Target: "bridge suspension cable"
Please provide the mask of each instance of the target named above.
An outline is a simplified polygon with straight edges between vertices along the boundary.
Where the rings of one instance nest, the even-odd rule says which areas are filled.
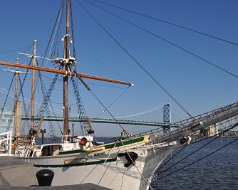
[[[162,107],[165,105],[159,105],[155,107],[150,109],[143,112],[138,113],[124,116],[117,116],[114,118],[125,118],[137,116],[143,115],[149,113],[150,113],[157,110],[162,109]]]

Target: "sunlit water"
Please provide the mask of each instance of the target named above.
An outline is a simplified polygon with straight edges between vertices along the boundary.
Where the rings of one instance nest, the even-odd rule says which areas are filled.
[[[189,157],[179,164],[175,165],[163,173],[159,173],[170,165],[177,162],[189,154],[196,150],[211,139],[188,146],[182,151],[164,167],[157,171],[158,176],[154,179],[159,181],[156,181],[151,184],[152,188],[160,190],[177,189],[208,189],[225,189],[229,190],[238,189],[238,139],[233,137],[223,137],[217,139],[210,144],[205,147],[197,152],[193,155]],[[178,170],[183,167],[199,159],[230,142],[236,140],[235,142],[206,158],[178,172],[171,174],[174,171]],[[166,174],[168,176],[163,178]]]

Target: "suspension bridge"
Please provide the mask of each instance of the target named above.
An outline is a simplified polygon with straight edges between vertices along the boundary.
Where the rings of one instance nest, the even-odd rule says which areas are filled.
[[[159,122],[151,121],[135,120],[131,120],[115,119],[101,118],[97,118],[91,117],[93,118],[83,117],[69,117],[69,122],[88,122],[88,118],[92,123],[103,123],[118,124],[135,125],[153,126],[162,127],[166,127],[171,126],[171,124],[167,122]],[[44,121],[63,121],[63,117],[61,116],[46,116],[45,118],[44,116]],[[30,120],[30,117],[28,116],[22,116],[22,120]],[[35,121],[40,120],[39,116],[38,118],[34,118]],[[173,127],[175,127],[174,125]]]
[[[75,123],[80,122],[88,122],[88,120],[93,123],[100,123],[117,124],[132,125],[151,126],[166,128],[171,127],[177,127],[176,125],[172,124],[171,123],[171,119],[170,108],[169,104],[166,104],[163,108],[163,122],[153,121],[133,120],[118,119],[106,118],[88,117],[80,116],[82,117],[74,116],[70,116],[69,118],[69,122]],[[10,112],[4,114],[3,112],[2,116],[1,127],[4,127],[9,121],[8,122],[9,118],[11,121],[13,118],[13,114]],[[44,121],[55,121],[62,122],[63,120],[63,116],[44,116]],[[23,121],[27,121],[31,119],[31,117],[30,116],[22,115],[21,118]],[[36,121],[38,121],[42,118],[38,117],[34,117],[35,122]],[[5,124],[4,125],[3,120],[5,120]]]

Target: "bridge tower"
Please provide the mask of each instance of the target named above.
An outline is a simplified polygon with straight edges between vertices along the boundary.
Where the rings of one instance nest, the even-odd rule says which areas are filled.
[[[170,104],[168,103],[169,104],[165,104],[163,107],[163,121],[164,123],[168,123],[168,126],[164,126],[163,128],[163,132],[166,133],[170,131],[171,116]]]

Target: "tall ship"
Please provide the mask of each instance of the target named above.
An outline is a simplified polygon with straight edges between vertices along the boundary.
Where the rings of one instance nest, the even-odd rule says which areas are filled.
[[[21,115],[21,105],[19,99],[23,84],[20,86],[15,86],[14,113],[16,115],[14,121],[14,129],[12,151],[16,159],[22,160],[33,165],[35,173],[47,169],[53,171],[54,175],[51,186],[60,186],[80,184],[93,184],[110,189],[136,189],[141,190],[152,189],[151,184],[155,172],[160,166],[163,161],[176,150],[201,139],[208,136],[206,132],[211,126],[220,125],[224,131],[235,128],[237,125],[236,118],[238,114],[238,101],[229,105],[221,107],[197,116],[193,116],[187,112],[190,118],[173,123],[167,122],[161,123],[162,128],[156,128],[137,133],[129,132],[120,121],[110,110],[110,106],[105,106],[92,87],[88,84],[87,80],[98,81],[119,86],[128,87],[132,87],[133,83],[106,77],[97,76],[81,73],[78,66],[73,28],[74,24],[72,10],[73,5],[71,0],[63,0],[60,6],[51,37],[60,37],[59,26],[65,23],[64,34],[61,38],[63,45],[62,51],[64,55],[53,53],[48,57],[48,55],[40,56],[37,55],[37,40],[33,41],[33,54],[21,53],[32,57],[31,64],[23,64],[19,62],[14,62],[0,61],[0,65],[8,67],[16,68],[15,75],[19,74],[18,70],[25,69],[26,73],[31,72],[31,101],[30,116],[28,116],[30,123],[27,129],[27,136],[23,137],[20,133],[23,121],[20,121]],[[96,136],[97,132],[94,128],[90,118],[87,115],[80,96],[79,85],[83,86],[90,95],[95,98],[106,113],[110,116],[112,121],[117,124],[121,135],[109,142],[100,142],[96,140]],[[35,139],[39,134],[43,135],[45,131],[41,129],[43,121],[50,118],[46,118],[48,106],[51,106],[50,100],[59,100],[52,97],[52,93],[55,88],[55,83],[59,80],[62,84],[62,99],[63,127],[61,140],[57,142],[37,144]],[[49,73],[54,75],[52,82],[48,89],[41,87],[44,95],[41,105],[37,114],[34,111],[36,95],[35,81],[37,76],[42,80],[43,73]],[[161,87],[161,85],[129,51],[113,36],[108,31],[105,27],[98,22],[97,18],[92,16],[80,1],[73,2],[80,5],[88,14],[124,51],[157,85]],[[74,95],[75,102],[72,106],[77,110],[78,118],[82,120],[82,125],[78,127],[81,133],[76,135],[70,128],[69,120],[71,112],[69,102],[72,95]],[[186,112],[185,108],[162,86],[162,89]],[[45,66],[38,64],[38,59],[42,59],[46,62]],[[52,39],[52,49],[60,44]],[[69,82],[72,83],[73,94],[69,94]],[[218,136],[223,133],[216,130],[212,136]],[[123,107],[127,110],[127,105]],[[53,127],[50,123],[48,127]],[[51,62],[54,67],[50,66]]]

